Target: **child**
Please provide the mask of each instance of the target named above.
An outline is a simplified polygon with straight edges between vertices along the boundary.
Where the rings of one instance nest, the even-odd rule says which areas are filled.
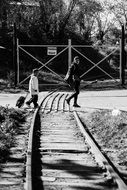
[[[26,103],[27,107],[28,105],[29,107],[32,102],[34,104],[34,108],[37,108],[38,106],[38,102],[37,104],[38,99],[39,89],[38,80],[38,76],[39,72],[38,69],[33,69],[33,72],[30,79],[29,84],[29,91],[31,96],[30,101],[29,99]]]

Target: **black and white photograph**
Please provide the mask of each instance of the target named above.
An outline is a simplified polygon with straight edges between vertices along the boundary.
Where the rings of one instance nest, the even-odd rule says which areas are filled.
[[[127,190],[127,0],[0,0],[0,190]]]

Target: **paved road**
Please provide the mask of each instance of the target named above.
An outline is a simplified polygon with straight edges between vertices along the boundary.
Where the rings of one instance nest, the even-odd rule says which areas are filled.
[[[0,106],[4,106],[15,107],[16,103],[16,102],[20,96],[24,96],[27,94],[7,94],[9,93],[5,94],[4,93],[2,94],[1,92],[0,97]],[[48,92],[44,92],[39,94],[39,100],[41,96],[45,96],[47,93]],[[27,99],[28,99],[31,97],[28,95]]]
[[[122,110],[127,111],[127,90],[110,90],[106,91],[89,91],[81,92],[79,96],[79,101],[77,102],[81,105],[82,109],[88,108],[91,109],[118,109]]]
[[[81,111],[87,109],[85,108],[92,109],[118,109],[122,110],[127,111],[127,90],[109,90],[107,91],[82,91],[80,92],[78,102],[81,107],[82,108],[77,108]],[[16,100],[22,95],[20,94],[0,94],[0,105],[4,106],[9,105],[9,107],[15,107]],[[39,100],[40,98],[40,97],[44,96],[48,93],[46,92],[41,92],[39,95]],[[72,100],[71,102],[71,106],[73,104]],[[21,94],[24,95],[26,94]],[[29,96],[28,97],[29,99]]]

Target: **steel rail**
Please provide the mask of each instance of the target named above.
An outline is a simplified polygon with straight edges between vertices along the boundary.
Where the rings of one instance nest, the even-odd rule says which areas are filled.
[[[66,94],[64,98],[63,105],[63,113],[65,110],[65,103],[66,99],[68,96],[68,94]]]
[[[79,126],[81,131],[85,137],[86,141],[87,141],[91,148],[91,151],[95,156],[96,161],[104,167],[111,176],[111,179],[112,177],[114,183],[118,186],[118,190],[127,190],[127,186],[119,174],[119,172],[117,172],[114,166],[110,164],[107,158],[101,151],[97,145],[95,140],[92,138],[91,137],[87,131],[85,129],[76,111],[74,109],[73,113],[78,125]]]
[[[63,93],[61,94],[59,94],[56,105],[55,111],[57,112],[59,109],[60,102],[61,98],[65,95]]]
[[[91,151],[94,155],[96,160],[99,164],[101,166],[105,169],[106,169],[106,173],[108,178],[111,183],[112,181],[114,185],[115,183],[115,189],[120,190],[127,190],[127,185],[126,185],[121,177],[113,165],[114,164],[110,164],[109,160],[107,158],[101,151],[97,145],[96,141],[90,136],[88,131],[86,130],[85,129],[79,117],[77,112],[74,110],[73,109],[73,113],[76,121],[83,135],[84,135],[87,142],[90,145],[91,149],[90,149]],[[49,93],[46,97],[42,99],[38,109],[36,109],[34,114],[30,130],[29,136],[28,147],[27,155],[26,172],[26,184],[25,186],[26,190],[32,190],[33,186],[32,188],[32,154],[33,136],[34,128],[38,112],[43,104],[45,100],[51,98],[53,93],[57,91],[59,89],[57,89],[54,91]],[[63,104],[63,112],[64,110],[65,103],[65,99],[68,95],[67,93],[64,97]],[[47,104],[48,104],[48,101],[47,101],[44,109],[45,109]],[[54,103],[54,97],[57,97],[56,94],[53,98],[53,101]],[[60,97],[59,95],[59,99],[61,99],[62,95]],[[52,104],[49,105],[53,107],[53,103]],[[70,112],[70,107],[68,104],[69,110]],[[59,103],[59,101],[55,102],[58,103]],[[51,109],[50,109],[51,111],[53,110]]]
[[[57,93],[53,98],[51,102],[50,101],[49,112],[51,112],[52,111],[53,105],[54,102],[57,97],[58,95],[59,97],[59,93]]]
[[[37,115],[42,105],[46,98],[50,96],[56,91],[58,90],[56,88],[55,90],[51,92],[43,98],[40,101],[39,107],[35,110],[32,121],[29,134],[28,142],[28,146],[26,158],[26,177],[25,188],[26,190],[30,190],[34,189],[32,187],[32,160],[33,150],[32,152],[33,148],[33,140],[34,130],[35,124],[37,117]]]
[[[34,113],[30,129],[29,136],[28,144],[27,155],[26,170],[26,180],[25,189],[28,190],[32,190],[32,167],[31,169],[32,163],[32,153],[33,155],[32,151],[33,139],[34,128],[37,116],[37,115],[39,108],[37,108]]]
[[[45,98],[45,103],[43,107],[42,105],[42,109],[41,107],[42,110],[42,112],[43,114],[45,110],[49,100],[52,98],[50,96]],[[43,103],[44,103],[44,102],[43,101]]]

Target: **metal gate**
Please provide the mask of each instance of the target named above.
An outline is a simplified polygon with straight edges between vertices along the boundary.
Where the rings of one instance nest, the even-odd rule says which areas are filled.
[[[81,78],[85,77],[87,74],[95,68],[99,69],[104,75],[108,76],[108,77],[116,82],[117,81],[115,77],[114,77],[102,68],[101,69],[100,64],[104,62],[106,60],[113,54],[118,50],[118,48],[120,49],[118,45],[115,47],[113,49],[110,54],[104,57],[99,61],[96,63],[93,61],[83,53],[78,50],[78,48],[93,48],[94,50],[94,46],[84,45],[72,45],[71,39],[68,40],[68,45],[23,45],[19,44],[19,42],[17,39],[17,84],[19,85],[24,84],[26,80],[30,77],[30,75],[25,78],[24,79],[20,81],[20,76],[19,78],[20,72],[20,68],[19,64],[20,60],[19,58],[20,52],[21,51],[31,58],[36,62],[38,62],[41,66],[37,69],[42,70],[40,69],[45,68],[49,71],[55,75],[64,83],[64,76],[62,76],[49,67],[48,65],[59,56],[62,56],[60,55],[64,53],[62,52],[68,51],[68,66],[71,64],[73,55],[78,55],[88,62],[92,65],[89,69],[83,71]],[[45,48],[50,49],[50,48],[55,50],[56,49],[59,47],[63,48],[62,50],[57,53],[47,61],[45,62],[41,61],[33,55],[26,50],[25,48],[29,48],[32,47],[37,48],[37,47],[41,48]],[[46,85],[48,84],[44,84],[42,85]],[[72,52],[73,51],[75,52]]]

